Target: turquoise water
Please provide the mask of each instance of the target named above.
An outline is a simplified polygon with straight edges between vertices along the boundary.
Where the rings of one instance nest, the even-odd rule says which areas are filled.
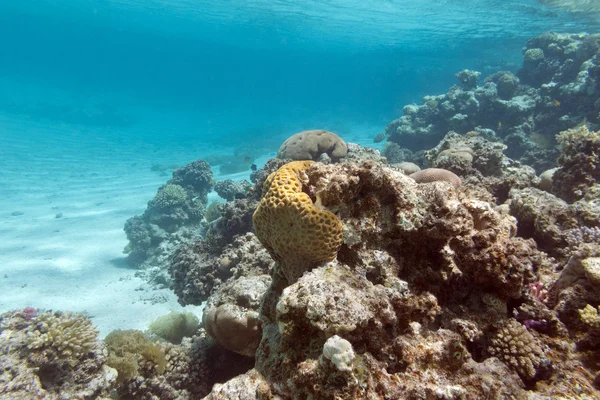
[[[500,70],[516,71],[522,63],[521,50],[529,38],[548,30],[598,32],[597,14],[531,1],[462,0],[380,1],[142,1],[9,1],[0,1],[0,138],[1,223],[0,228],[0,311],[28,306],[89,311],[103,334],[115,327],[143,328],[154,315],[179,306],[170,291],[127,299],[132,271],[124,265],[124,221],[142,212],[158,187],[169,178],[150,170],[154,164],[184,164],[199,158],[217,155],[251,156],[259,166],[275,153],[284,139],[299,130],[320,128],[332,130],[348,140],[370,145],[374,136],[410,102],[419,102],[424,95],[441,93],[456,82],[453,74],[468,67],[488,75]],[[157,295],[164,296],[163,309],[148,309]],[[232,178],[248,178],[249,168]],[[123,300],[113,298],[113,293],[123,293]],[[225,177],[215,168],[217,180]],[[116,307],[127,314],[115,315]]]
[[[502,69],[515,70],[521,65],[521,49],[528,39],[546,30],[577,31],[593,29],[593,18],[542,5],[534,1],[463,0],[459,1],[383,1],[367,2],[335,0],[298,2],[286,1],[25,1],[7,1],[0,5],[0,35],[3,39],[0,69],[0,106],[3,113],[36,121],[132,131],[147,124],[161,129],[162,134],[139,134],[143,141],[202,139],[222,145],[233,132],[256,140],[261,130],[282,131],[288,126],[320,126],[338,130],[357,123],[383,126],[397,116],[404,104],[419,100],[423,95],[441,92],[454,83],[454,73],[466,67],[489,73]]]

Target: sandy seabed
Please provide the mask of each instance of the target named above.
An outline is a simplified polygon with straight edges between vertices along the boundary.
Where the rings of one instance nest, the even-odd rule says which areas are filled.
[[[78,311],[89,314],[103,336],[115,329],[145,329],[153,319],[170,311],[183,309],[170,289],[155,290],[135,275],[136,270],[126,264],[123,249],[127,242],[123,227],[126,219],[143,212],[148,201],[168,178],[150,170],[152,163],[180,161],[180,165],[199,157],[189,148],[186,154],[170,151],[167,156],[154,146],[146,145],[142,142],[127,144],[116,135],[99,137],[92,131],[81,131],[59,126],[51,126],[0,116],[0,134],[3,143],[0,155],[0,312],[27,306],[45,309]],[[185,307],[200,315],[201,307]]]

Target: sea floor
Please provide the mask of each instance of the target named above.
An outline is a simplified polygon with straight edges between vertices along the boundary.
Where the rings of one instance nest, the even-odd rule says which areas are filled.
[[[123,249],[127,243],[123,227],[126,220],[134,215],[142,213],[159,186],[170,177],[151,170],[152,163],[182,165],[216,152],[226,153],[232,149],[210,146],[169,143],[148,142],[133,134],[121,131],[76,128],[64,125],[35,122],[27,119],[0,115],[0,134],[2,141],[0,152],[0,312],[31,306],[35,308],[83,312],[91,316],[102,337],[115,329],[144,329],[156,317],[181,308],[172,290],[153,288],[142,279],[135,276],[136,270],[126,264]],[[346,140],[368,144],[380,128],[361,125],[355,128]],[[215,179],[249,179],[249,171],[228,176],[215,175]],[[187,306],[186,310],[201,315],[201,307]],[[260,167],[270,156],[266,154],[255,161]],[[210,201],[218,198],[214,192],[209,195]]]

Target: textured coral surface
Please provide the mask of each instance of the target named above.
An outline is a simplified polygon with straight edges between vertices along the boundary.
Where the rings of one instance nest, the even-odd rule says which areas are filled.
[[[335,257],[341,243],[342,225],[336,216],[328,210],[320,210],[307,193],[302,190],[305,183],[306,170],[313,163],[309,161],[290,162],[268,177],[264,184],[262,199],[253,216],[253,223],[258,237],[276,261],[281,264],[281,271],[290,282],[297,280],[305,270],[322,262],[331,260]]]

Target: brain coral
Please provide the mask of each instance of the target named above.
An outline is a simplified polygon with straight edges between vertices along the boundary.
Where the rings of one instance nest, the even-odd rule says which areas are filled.
[[[280,148],[278,153],[278,157],[283,159],[302,160],[317,160],[321,154],[327,153],[334,162],[344,157],[347,153],[347,145],[339,136],[331,132],[323,130],[307,130],[295,134],[287,139]]]
[[[426,183],[438,181],[448,182],[452,184],[456,187],[461,186],[461,179],[457,175],[450,171],[444,169],[436,168],[428,168],[408,175],[412,178],[418,183]]]
[[[331,212],[317,208],[307,193],[303,193],[303,183],[304,171],[311,165],[312,161],[297,161],[286,164],[268,177],[264,184],[262,200],[253,215],[253,222],[257,236],[273,258],[278,262],[282,273],[290,283],[295,282],[304,272],[321,263],[332,260],[336,257],[338,250],[342,243],[342,225],[339,219]]]

